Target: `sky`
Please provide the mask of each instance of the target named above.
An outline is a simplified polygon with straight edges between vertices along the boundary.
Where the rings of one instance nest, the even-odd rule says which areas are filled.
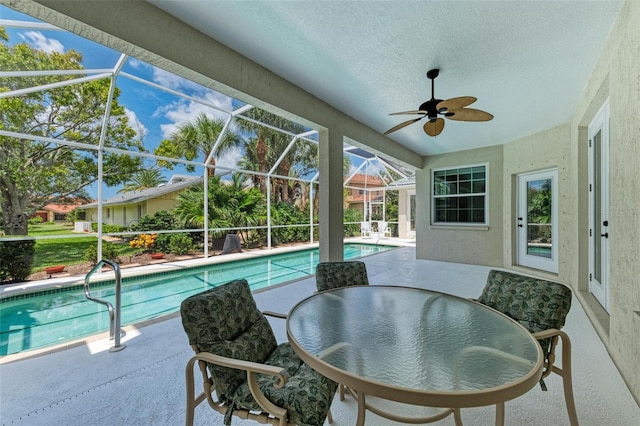
[[[119,103],[125,107],[130,124],[143,138],[145,149],[150,153],[182,123],[189,122],[202,113],[215,117],[227,118],[229,115],[204,104],[212,105],[225,111],[231,111],[243,105],[241,102],[134,58],[128,57],[122,70],[126,73],[152,82],[166,88],[183,93],[204,103],[183,98],[123,76],[119,76],[117,80],[120,91]],[[113,69],[121,54],[111,49],[65,31],[16,28],[7,28],[10,44],[25,43],[50,53],[55,52],[64,53],[72,49],[82,53],[84,69]],[[0,6],[0,19],[35,22],[42,22],[4,6]],[[232,167],[236,165],[244,153],[239,149],[235,149],[215,160],[217,165]],[[163,174],[167,180],[174,174],[188,174],[183,166],[179,165],[172,170],[163,170]],[[114,196],[121,187],[111,187],[103,186],[103,199]],[[358,167],[363,161],[351,156],[351,169]],[[97,184],[89,188],[89,193],[93,198],[97,197]],[[151,160],[145,160],[147,167],[153,167],[155,162]],[[376,165],[367,168],[370,174],[376,172]],[[198,168],[194,174],[202,176],[202,168]]]

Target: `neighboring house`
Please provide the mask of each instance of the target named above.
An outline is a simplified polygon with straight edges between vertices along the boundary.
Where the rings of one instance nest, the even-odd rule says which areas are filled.
[[[400,238],[415,239],[416,233],[416,200],[415,179],[415,175],[400,179],[390,184],[387,188],[390,190],[398,190],[398,237]]]
[[[364,216],[365,211],[367,212],[366,216],[377,215],[381,216],[383,211],[384,195],[384,190],[380,189],[372,190],[366,188],[383,188],[387,185],[380,177],[363,174],[356,174],[345,180],[345,208],[357,209]]]
[[[66,216],[79,206],[81,206],[83,202],[74,201],[69,203],[63,204],[49,204],[37,210],[31,217],[39,217],[45,222],[62,222],[66,221]]]
[[[129,226],[137,223],[142,216],[151,215],[159,211],[165,210],[169,211],[175,207],[177,199],[179,193],[188,188],[203,181],[202,177],[198,177],[182,175],[175,175],[165,184],[151,188],[119,194],[102,202],[102,223],[112,225]],[[98,222],[98,202],[93,202],[79,207],[79,210],[85,212],[86,221]]]

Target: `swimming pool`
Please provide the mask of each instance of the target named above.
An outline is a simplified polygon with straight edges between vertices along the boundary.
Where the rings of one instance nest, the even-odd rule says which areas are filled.
[[[177,312],[182,301],[189,296],[235,279],[246,278],[253,291],[314,274],[319,257],[318,248],[220,263],[182,270],[152,274],[138,277],[127,277],[122,279],[122,301],[121,322],[123,326],[137,323]],[[0,356],[46,347],[103,332],[109,330],[109,317],[105,307],[85,298],[83,287],[79,285],[65,289],[48,290],[43,292],[6,298],[0,302]],[[344,260],[353,259],[391,249],[396,247],[365,244],[344,244]],[[114,303],[114,281],[91,285],[92,296]]]

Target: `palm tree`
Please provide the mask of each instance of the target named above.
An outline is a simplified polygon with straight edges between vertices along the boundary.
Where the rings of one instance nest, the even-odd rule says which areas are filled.
[[[144,169],[137,172],[125,183],[123,188],[118,191],[118,193],[124,193],[156,187],[166,182],[166,178],[163,177],[158,169],[152,168],[154,169]]]
[[[245,188],[246,176],[237,173],[232,176],[231,183],[222,182],[219,176],[210,177],[208,187],[208,219],[210,228],[223,228],[250,227],[262,224],[265,219],[263,196],[257,188]],[[202,227],[205,221],[204,208],[204,184],[192,186],[178,195],[178,204],[173,211],[179,222],[186,227]],[[246,243],[248,237],[248,233],[245,229],[241,234]],[[222,236],[223,231],[215,235]]]
[[[245,155],[240,165],[245,169],[265,173],[271,169],[291,141],[292,135],[284,133],[248,120],[238,120],[238,126],[241,131],[250,136],[245,146]],[[317,163],[317,147],[307,146],[312,144],[297,142],[277,166],[276,173],[282,176],[291,176],[292,169],[302,167],[306,169],[313,166]],[[258,108],[253,108],[244,115],[249,118],[272,126],[290,133],[297,134],[304,132],[304,127],[287,119],[278,116]],[[290,188],[285,178],[276,178],[274,181],[272,197],[275,202],[291,202]],[[262,194],[266,192],[265,176],[253,176],[254,185],[261,189]],[[294,175],[300,175],[300,171],[296,171]]]
[[[163,140],[153,153],[157,155],[175,158],[183,158],[187,160],[194,160],[200,157],[204,159],[208,158],[224,128],[226,121],[218,117],[213,118],[201,112],[193,121],[182,124],[171,135],[169,139]],[[215,172],[216,156],[220,156],[234,147],[239,147],[242,141],[240,136],[233,126],[229,126],[226,130],[220,143],[211,159],[209,171],[209,176],[213,176]],[[173,169],[173,164],[159,159],[158,164],[169,169]],[[186,165],[187,171],[194,171],[194,165]]]

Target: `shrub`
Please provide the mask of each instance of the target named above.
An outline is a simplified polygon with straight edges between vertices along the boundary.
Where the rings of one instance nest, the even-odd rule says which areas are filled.
[[[143,249],[145,251],[153,252],[156,250],[156,246],[157,234],[141,234],[134,239],[129,242],[130,247]]]
[[[272,207],[272,223],[275,225],[300,224],[308,225],[309,220],[309,216],[307,212],[301,211],[294,206],[286,203],[279,203]],[[309,241],[309,230],[308,226],[298,226],[292,227],[272,228],[272,241],[276,244],[305,241]]]
[[[174,216],[170,213],[166,211],[162,210],[157,212],[152,216],[146,215],[140,218],[137,225],[132,225],[131,228],[132,231],[150,231],[167,230],[171,230],[175,229],[175,220]]]
[[[35,251],[35,240],[24,240],[20,241],[8,241],[0,242],[0,282],[22,281],[30,275]]]
[[[193,244],[191,238],[188,234],[184,233],[176,233],[174,234],[164,234],[161,236],[168,236],[168,245],[165,252],[181,255],[187,254],[191,252]]]
[[[107,241],[103,241],[102,248],[102,258],[116,262],[120,262],[118,251],[115,245]],[[88,247],[83,255],[85,259],[93,264],[97,264],[97,244]]]
[[[344,230],[345,236],[360,236],[360,223],[363,219],[360,211],[356,209],[351,208],[349,209],[345,209],[343,213],[343,218],[344,223],[358,222],[354,224],[348,224],[344,226]]]
[[[39,224],[43,222],[43,220],[41,216],[35,216],[28,219],[28,224],[30,225],[34,225]]]
[[[126,230],[126,227],[118,225],[112,225],[103,223],[102,228],[102,232],[105,233],[115,233],[122,232]],[[97,223],[92,223],[91,226],[93,231],[96,232],[98,228]]]
[[[76,223],[74,222],[78,221],[79,215],[79,211],[75,209],[73,210],[67,214],[65,218],[67,222]]]

